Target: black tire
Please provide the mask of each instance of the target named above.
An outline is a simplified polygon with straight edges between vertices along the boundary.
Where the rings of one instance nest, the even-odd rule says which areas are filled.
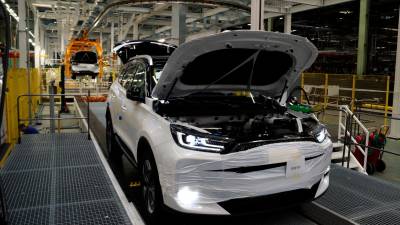
[[[378,159],[375,168],[376,166],[376,171],[381,172],[383,172],[386,168],[386,164],[383,160],[379,159]]]
[[[158,221],[160,221],[160,217],[162,217],[162,200],[161,187],[159,181],[159,177],[157,168],[154,157],[151,152],[148,148],[144,153],[142,158],[139,163],[139,173],[141,184],[141,193],[143,202],[144,210],[144,215],[147,221],[151,224],[157,224]]]
[[[367,173],[370,175],[374,174],[376,169],[375,170],[375,165],[374,165],[371,163],[367,163]]]
[[[122,151],[116,140],[115,134],[113,128],[112,122],[110,117],[108,115],[106,118],[106,136],[107,148],[108,158],[111,159],[120,158],[122,155]]]

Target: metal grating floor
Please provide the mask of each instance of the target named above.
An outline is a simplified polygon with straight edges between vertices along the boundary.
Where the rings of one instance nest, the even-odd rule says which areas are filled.
[[[400,224],[400,186],[371,176],[367,176],[351,170],[337,166],[332,165],[331,178],[330,186],[327,192],[322,197],[317,200],[318,203],[337,213],[342,215],[362,225],[367,224],[379,225]]]
[[[58,134],[48,135],[24,135],[21,144],[14,149],[1,173],[9,217],[10,225],[53,225],[70,224],[76,225],[80,224],[91,225],[121,225],[130,224],[128,217],[110,181],[92,142],[87,139],[87,134]]]

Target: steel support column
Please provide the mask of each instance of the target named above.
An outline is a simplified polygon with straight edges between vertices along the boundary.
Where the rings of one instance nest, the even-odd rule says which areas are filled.
[[[40,60],[41,44],[42,40],[40,38],[40,19],[38,16],[38,12],[36,12],[34,18],[34,37],[35,49],[34,47],[35,53],[35,57],[34,55],[35,63],[35,68],[39,69],[40,67]]]
[[[284,18],[284,33],[289,34],[293,33],[292,32],[292,15],[293,14],[289,13],[285,15]]]
[[[264,16],[265,0],[251,0],[251,30],[265,30],[264,23]]]
[[[65,25],[63,20],[60,20],[59,24],[60,23],[61,23],[60,26],[59,32],[58,32],[60,36],[61,45],[60,50],[60,56],[61,58],[64,54],[65,46]]]
[[[368,50],[368,37],[369,15],[369,10],[370,0],[360,0],[360,5],[359,26],[358,46],[357,67],[357,75],[365,75],[366,73],[367,64]]]
[[[40,29],[39,27],[40,39],[39,37],[40,43],[40,49],[41,49],[39,58],[40,66],[43,65],[45,65],[45,55],[47,54],[46,45],[47,40],[45,39],[46,33],[45,35],[46,30],[40,26],[39,25]]]
[[[395,77],[395,82],[393,100],[393,109],[392,116],[395,118],[400,118],[400,8],[399,11],[399,20],[398,25],[397,46],[396,60]],[[391,123],[391,129],[390,136],[394,138],[400,139],[400,121],[398,120],[392,120]]]
[[[273,18],[271,17],[272,18],[268,18],[268,24],[267,31],[268,31],[272,32],[273,30]]]
[[[139,40],[140,36],[139,38],[139,23],[135,22],[133,24],[133,40]]]
[[[18,0],[18,14],[19,18],[18,27],[18,48],[20,56],[19,64],[19,68],[27,68],[27,50],[28,52],[27,45],[27,41],[28,39],[26,29],[26,1],[24,0]]]
[[[172,38],[171,42],[174,44],[178,45],[183,44],[186,40],[186,16],[187,6],[182,4],[177,3],[173,3],[172,8]]]
[[[114,46],[114,29],[115,31],[114,26],[114,22],[112,19],[111,23],[111,27],[110,42],[110,55],[112,55]]]
[[[124,29],[123,31],[124,23],[124,18],[123,14],[121,14],[119,15],[118,30],[118,42],[123,41],[121,40],[125,39],[126,35],[124,37]]]

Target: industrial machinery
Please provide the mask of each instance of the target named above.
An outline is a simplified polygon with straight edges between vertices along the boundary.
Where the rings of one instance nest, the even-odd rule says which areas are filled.
[[[67,47],[64,59],[65,67],[65,74],[66,78],[72,78],[71,67],[71,59],[74,54],[78,52],[87,51],[91,51],[95,50],[97,54],[97,63],[99,70],[98,76],[96,76],[100,79],[103,75],[103,61],[102,54],[103,50],[101,44],[98,40],[89,39],[87,31],[83,33],[85,34],[80,38],[72,39],[71,40]]]

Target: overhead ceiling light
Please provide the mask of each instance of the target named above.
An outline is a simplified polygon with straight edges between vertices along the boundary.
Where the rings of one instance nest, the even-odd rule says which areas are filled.
[[[52,8],[52,5],[50,4],[36,3],[32,3],[32,6],[36,7],[45,8]]]
[[[1,0],[2,3],[5,7],[10,15],[18,22],[19,22],[19,18],[18,16],[14,11],[9,5],[9,4],[6,3],[5,0]]]
[[[339,11],[339,13],[347,15],[350,14],[354,13],[353,12],[349,10],[342,10],[344,11]]]

